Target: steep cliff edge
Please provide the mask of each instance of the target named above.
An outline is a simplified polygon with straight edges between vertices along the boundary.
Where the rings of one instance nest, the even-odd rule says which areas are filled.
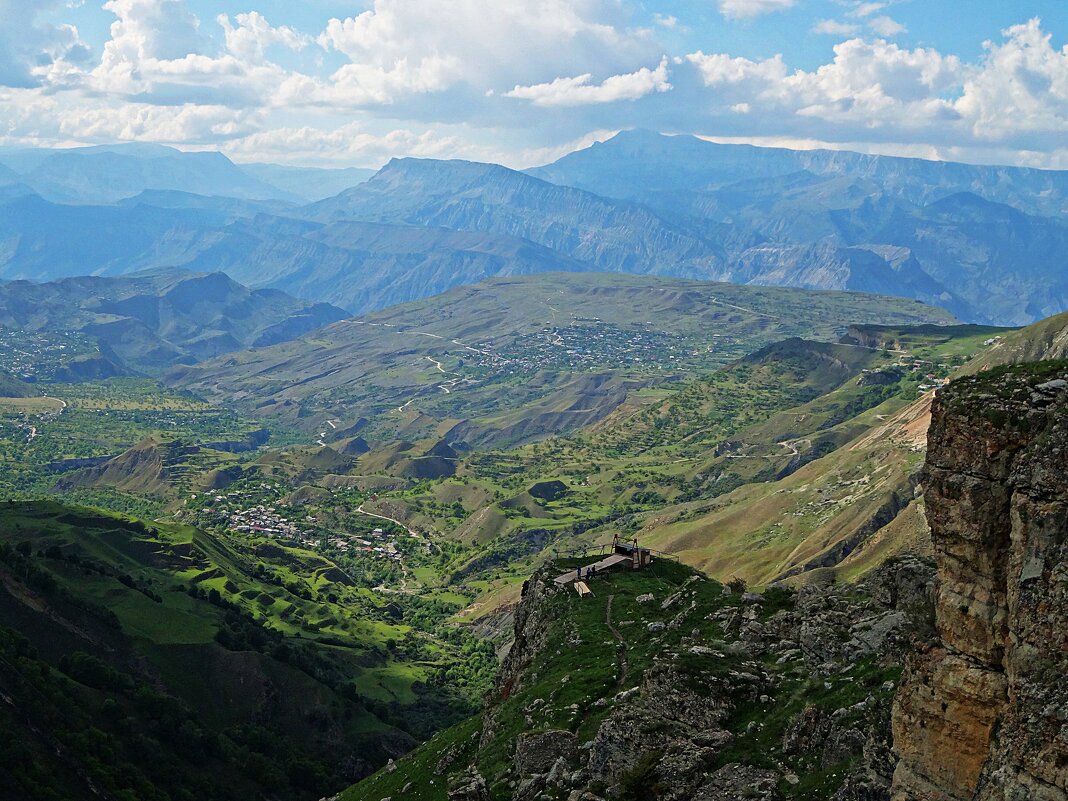
[[[594,594],[583,598],[550,579],[576,563],[567,560],[540,570],[526,584],[515,614],[515,641],[482,714],[441,733],[411,754],[342,794],[343,801],[545,801],[739,801],[876,801],[887,798],[894,766],[890,745],[891,706],[905,653],[912,650],[914,638],[930,636],[933,565],[910,555],[891,560],[856,584],[769,589],[760,595],[726,587],[683,565],[660,559],[642,571],[604,572],[588,582]]]
[[[926,504],[938,566],[935,643],[910,660],[893,708],[894,747],[899,757],[892,794],[895,801],[1066,801],[1068,795],[1068,479],[1068,361],[997,369],[953,383],[936,398],[930,430],[925,484]]]

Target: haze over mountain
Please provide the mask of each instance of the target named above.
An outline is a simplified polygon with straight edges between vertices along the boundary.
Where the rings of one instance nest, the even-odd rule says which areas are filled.
[[[307,202],[334,194],[367,178],[374,171],[351,169],[309,169],[257,164],[237,165],[220,152],[188,152],[161,145],[137,143],[64,149],[33,149],[0,151],[0,184],[21,182],[52,202],[88,204],[110,203],[135,196],[147,190],[174,190],[202,195],[261,200],[283,200],[293,203]]]
[[[43,279],[88,273],[116,275],[160,266],[223,271],[252,286],[275,288],[363,313],[497,275],[596,270],[760,284],[895,294],[945,307],[962,320],[999,324],[1025,324],[1068,308],[1068,271],[1063,270],[1068,244],[1068,173],[1003,167],[987,167],[826,151],[800,151],[715,144],[695,138],[631,131],[526,173],[477,162],[404,159],[393,160],[368,180],[306,206],[295,205],[294,196],[312,197],[363,178],[357,170],[326,173],[253,164],[247,175],[227,160],[216,176],[209,156],[152,148],[91,149],[63,154],[31,152],[5,156],[19,171],[0,200],[0,277]],[[66,205],[30,193],[26,182],[56,199],[81,192],[88,177],[114,163],[121,176],[104,180],[92,192],[119,205]],[[272,176],[290,189],[266,190]]]
[[[339,168],[335,169],[252,163],[238,165],[244,173],[310,202],[327,198],[367,180],[375,174],[376,170],[367,168]]]
[[[42,333],[81,334],[96,341],[103,350],[134,370],[157,372],[175,363],[197,361],[248,347],[267,346],[291,339],[346,317],[345,311],[327,304],[300,301],[274,289],[250,290],[222,274],[198,274],[174,269],[119,278],[81,277],[46,283],[19,281],[0,283],[0,326]]]
[[[1030,213],[1052,216],[1068,215],[1068,172],[1005,166],[990,166],[856,153],[845,150],[803,150],[716,143],[691,135],[666,135],[653,131],[638,129],[622,132],[608,140],[574,152],[550,164],[526,170],[528,174],[558,184],[577,187],[603,196],[637,200],[657,206],[668,192],[708,192],[730,186],[772,178],[799,178],[799,173],[808,173],[810,178],[843,177],[874,182],[884,194],[921,206],[959,192],[969,191],[991,201],[1005,203]]]

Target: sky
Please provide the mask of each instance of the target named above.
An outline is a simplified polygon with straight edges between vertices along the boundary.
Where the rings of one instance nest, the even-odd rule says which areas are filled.
[[[1068,2],[1062,0],[109,0],[0,0],[0,147],[63,146],[139,141],[222,151],[238,162],[377,167],[393,156],[465,158],[525,167],[547,162],[623,129],[639,127],[724,141],[795,147],[827,147],[938,159],[1068,169]]]

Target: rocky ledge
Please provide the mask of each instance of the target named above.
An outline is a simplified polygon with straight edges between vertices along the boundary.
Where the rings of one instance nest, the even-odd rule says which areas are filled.
[[[1066,801],[1068,797],[1068,422],[1068,363],[1044,363],[999,370],[955,382],[940,393],[933,407],[925,481],[926,506],[938,565],[935,641],[910,659],[893,709],[894,748],[899,757],[892,790],[894,801]]]
[[[665,591],[621,596],[645,588],[624,575],[596,584],[595,593],[615,593],[604,613],[620,636],[615,675],[609,686],[570,691],[592,672],[582,659],[603,659],[588,638],[605,634],[581,620],[595,608],[595,599],[580,600],[546,580],[552,571],[539,572],[527,584],[516,614],[515,641],[471,747],[458,745],[436,769],[451,774],[450,801],[654,799],[665,801],[808,798],[816,786],[838,801],[865,801],[888,797],[894,762],[891,755],[890,712],[900,665],[917,640],[930,636],[934,566],[920,559],[904,556],[884,566],[857,585],[805,587],[796,592],[776,587],[763,594],[732,591],[692,572]],[[566,672],[566,663],[583,669]]]

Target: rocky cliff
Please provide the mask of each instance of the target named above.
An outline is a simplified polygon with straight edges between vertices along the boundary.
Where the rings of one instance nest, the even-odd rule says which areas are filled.
[[[941,393],[934,405],[926,469],[926,505],[938,564],[935,641],[910,661],[895,702],[893,721],[895,749],[899,757],[892,790],[895,801],[1065,801],[1068,793],[1068,461],[1068,363],[1056,362],[998,369],[956,382]]]
[[[645,570],[601,574],[589,582],[594,594],[584,598],[550,580],[566,563],[540,571],[528,581],[515,614],[515,640],[482,715],[437,736],[408,757],[346,792],[344,801],[378,801],[387,797],[421,801],[607,801],[734,801],[738,799],[868,801],[887,798],[894,766],[890,738],[891,705],[904,657],[918,636],[929,637],[934,566],[912,556],[893,560],[857,585],[806,586],[795,592],[778,586],[759,594],[726,587],[686,567],[662,560]]]

